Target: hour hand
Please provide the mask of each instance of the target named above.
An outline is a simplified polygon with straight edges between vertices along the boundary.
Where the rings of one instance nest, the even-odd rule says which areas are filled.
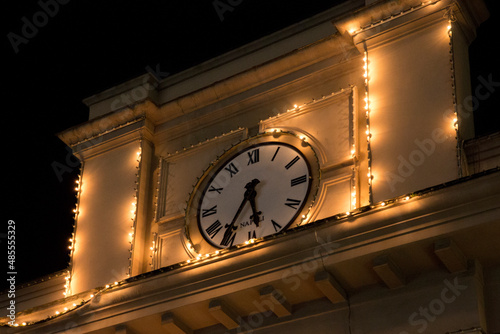
[[[252,181],[247,183],[245,187],[247,189],[244,196],[250,203],[252,211],[252,216],[251,214],[250,218],[255,224],[257,226],[259,225],[260,217],[258,216],[262,213],[261,212],[256,210],[255,199],[257,193],[255,189],[255,186],[261,182],[257,179],[253,179]]]
[[[254,223],[258,228],[260,221],[260,216],[262,213],[261,211],[257,211],[256,209],[255,198],[251,198],[249,199],[252,211],[253,212],[251,216],[250,217],[251,221],[252,219]]]

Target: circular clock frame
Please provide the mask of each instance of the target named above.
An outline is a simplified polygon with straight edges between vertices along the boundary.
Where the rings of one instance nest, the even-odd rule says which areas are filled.
[[[290,132],[275,131],[270,133],[263,133],[245,140],[234,146],[227,151],[208,167],[195,186],[187,204],[185,220],[185,232],[189,251],[193,250],[200,255],[240,244],[250,239],[259,238],[281,233],[292,227],[310,222],[312,208],[318,189],[320,176],[318,159],[314,150],[304,137],[300,137]],[[259,193],[263,192],[265,181],[259,184],[261,176],[254,178],[254,169],[248,166],[252,161],[252,153],[256,148],[273,149],[283,147],[279,157],[283,159],[285,151],[297,157],[290,160],[286,160],[287,164],[281,162],[283,173],[293,169],[304,171],[307,167],[307,173],[303,175],[292,174],[283,178],[289,185],[286,189],[282,184],[276,192],[286,194],[293,190],[294,195],[285,196],[286,200],[274,204],[269,208],[269,195],[264,203],[262,197],[259,205]],[[244,177],[236,178],[233,185],[234,199],[226,197],[227,201],[232,202],[230,208],[223,209],[221,201],[219,207],[219,213],[215,212],[215,208],[207,205],[205,201],[208,196],[218,196],[217,187],[214,187],[214,180],[223,173],[229,179],[233,176],[230,165],[236,158],[245,157],[249,164],[239,164],[238,173],[250,173]],[[235,236],[230,240],[230,228],[236,229],[242,222],[236,220],[241,211],[241,217],[246,213],[245,217],[249,216],[250,224],[255,224],[257,232],[246,231],[244,238],[240,232],[235,243]],[[270,211],[275,213],[274,206],[284,211],[282,217],[269,217]],[[216,219],[222,209],[226,214],[222,222]],[[206,220],[211,218],[210,224],[214,224],[210,230]],[[271,220],[274,229],[270,233]],[[267,223],[263,220],[267,212]],[[270,161],[268,152],[266,161]],[[291,164],[293,168],[285,168]],[[213,239],[216,232],[217,238]],[[268,190],[271,185],[267,184]],[[209,237],[208,232],[212,233]]]

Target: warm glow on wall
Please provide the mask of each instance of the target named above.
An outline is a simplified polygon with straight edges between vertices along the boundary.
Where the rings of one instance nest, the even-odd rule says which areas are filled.
[[[74,215],[73,231],[71,237],[67,239],[69,243],[68,245],[69,255],[70,261],[69,259],[68,269],[65,278],[64,290],[63,294],[65,297],[71,295],[71,284],[73,261],[73,257],[75,253],[76,249],[76,228],[78,219],[80,215],[80,199],[82,191],[82,167],[80,167],[80,172],[77,180],[75,180],[75,193],[76,200],[75,207],[72,211]]]
[[[130,244],[129,251],[129,263],[127,276],[130,277],[132,274],[132,267],[135,236],[135,232],[137,221],[137,212],[139,189],[140,173],[142,152],[141,145],[140,141],[138,150],[135,154],[136,171],[135,176],[136,176],[135,183],[135,191],[134,198],[130,206],[130,216],[131,224],[130,229],[127,236],[127,240]]]
[[[368,53],[366,49],[365,50],[363,60],[363,67],[364,89],[365,87],[364,96],[364,103],[363,107],[365,115],[366,123],[365,133],[367,145],[367,173],[369,196],[369,202],[372,203],[373,202],[372,187],[372,181],[374,177],[371,169],[372,165],[371,142],[372,135],[370,127],[370,104],[369,87],[370,77],[369,64]]]
[[[459,129],[458,108],[457,100],[456,83],[456,78],[454,52],[453,29],[453,24],[456,20],[453,11],[452,7],[450,7],[446,14],[448,18],[446,28],[446,32],[449,38],[450,71],[451,72],[452,86],[453,113],[453,115],[451,118],[451,125],[454,130],[457,143],[456,146],[457,155],[458,171],[458,176],[461,177],[462,175],[462,160],[461,162],[462,152],[461,141]]]
[[[153,236],[152,245],[150,248],[150,256],[151,260],[150,265],[151,269],[154,270],[156,266],[156,257],[158,249],[158,233],[154,232],[153,231]]]

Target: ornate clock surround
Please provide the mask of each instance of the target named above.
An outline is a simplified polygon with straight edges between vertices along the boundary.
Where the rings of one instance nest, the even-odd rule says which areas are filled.
[[[304,136],[282,131],[272,131],[274,132],[263,133],[245,140],[229,149],[214,162],[210,166],[199,180],[194,188],[187,205],[185,220],[185,228],[187,243],[199,254],[209,253],[229,245],[218,245],[214,242],[210,242],[210,238],[205,231],[209,228],[208,223],[200,219],[204,213],[211,218],[216,216],[214,209],[202,206],[203,196],[207,194],[207,190],[217,175],[237,156],[250,157],[251,148],[265,147],[274,150],[278,147],[283,147],[283,151],[297,152],[297,156],[307,162],[307,182],[305,182],[302,174],[300,180],[285,179],[292,184],[303,182],[307,187],[303,200],[288,203],[275,203],[285,209],[292,207],[297,210],[281,229],[269,232],[269,224],[267,230],[263,237],[282,232],[291,227],[300,225],[309,222],[311,218],[311,212],[318,190],[320,179],[320,171],[318,159],[314,150]],[[217,219],[212,219],[216,225],[212,226],[211,233],[215,232],[215,227],[220,234],[216,237],[221,240],[223,232],[228,232],[227,222],[217,224]],[[243,239],[248,240],[262,237],[257,233],[249,233]],[[242,198],[244,188],[240,185],[235,196]],[[233,207],[229,215],[233,216],[237,209]],[[243,204],[248,212],[250,204]],[[228,176],[232,175],[230,171],[224,170]],[[249,181],[253,179],[251,173],[248,177]],[[267,224],[276,223],[268,219]],[[281,191],[286,193],[286,189]],[[262,222],[262,226],[267,222]],[[295,157],[294,161],[299,160]]]

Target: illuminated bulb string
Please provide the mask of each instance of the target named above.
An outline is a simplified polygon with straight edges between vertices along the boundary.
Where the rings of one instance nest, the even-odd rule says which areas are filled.
[[[131,210],[131,230],[129,233],[129,241],[130,245],[129,252],[129,264],[127,276],[129,277],[132,276],[133,256],[135,236],[135,232],[137,220],[137,212],[138,200],[140,177],[141,161],[141,157],[142,151],[141,146],[142,142],[139,142],[139,149],[136,153],[136,159],[137,163],[136,168],[136,172],[135,189],[134,200],[131,205],[132,209]]]
[[[363,72],[365,93],[364,100],[364,105],[366,124],[366,130],[365,130],[367,145],[367,175],[368,181],[369,203],[373,203],[372,184],[373,176],[371,168],[372,168],[371,138],[370,125],[370,111],[369,88],[369,66],[368,53],[365,46],[363,61],[363,66],[364,74]]]
[[[352,170],[351,183],[351,210],[352,210],[356,209],[357,205],[357,201],[356,182],[356,168],[353,168]]]
[[[158,203],[160,196],[161,173],[163,164],[163,160],[161,157],[158,164],[157,181],[157,182],[154,206],[154,212],[153,217],[158,218]],[[151,261],[150,266],[151,270],[154,270],[156,266],[156,259],[158,243],[158,234],[155,232],[152,233],[153,236],[152,245],[150,248],[150,255]]]
[[[363,214],[370,210],[399,204],[408,201],[412,198],[417,198],[431,191],[434,192],[436,191],[435,187],[431,187],[420,192],[407,195],[403,195],[380,203],[374,204],[360,208],[351,212],[347,212],[335,215],[326,220],[341,220],[353,216]],[[82,299],[79,304],[73,303],[72,306],[68,307],[67,306],[60,310],[55,311],[54,314],[44,319],[28,322],[22,322],[21,325],[17,323],[13,325],[9,325],[9,327],[28,326],[33,325],[53,319],[75,310],[88,303],[98,294],[104,293],[107,291],[127,282],[129,280],[123,280],[125,281],[111,283],[106,285],[103,287],[94,289],[95,292],[91,294],[86,298]],[[230,248],[216,251],[212,253],[202,254],[198,254],[193,258],[165,268],[166,271],[174,270],[181,267],[189,265],[195,265],[199,261],[217,257],[256,243],[274,238],[276,236],[268,236],[268,237],[257,239],[250,239],[245,243],[240,245],[236,245]],[[193,245],[188,242],[185,246],[192,251],[195,252]],[[296,231],[300,231],[301,227],[297,227]],[[442,186],[449,186],[448,184],[444,185]]]
[[[154,232],[153,231],[153,236],[152,245],[150,248],[151,253],[150,255],[151,259],[151,263],[150,264],[151,270],[154,270],[156,266],[156,257],[157,251],[158,237],[158,233]]]
[[[423,1],[419,4],[415,6],[406,9],[398,13],[393,14],[378,21],[369,23],[368,25],[361,27],[358,26],[357,28],[353,27],[348,29],[348,33],[352,36],[360,33],[369,29],[371,29],[398,18],[424,8],[430,5],[434,5],[442,0],[431,0],[429,1]]]
[[[456,140],[457,141],[456,148],[458,175],[459,178],[462,177],[462,163],[461,159],[462,151],[461,145],[460,134],[458,127],[458,114],[457,110],[458,106],[457,104],[456,87],[455,67],[454,58],[453,32],[453,27],[452,23],[456,20],[455,19],[451,6],[446,13],[448,20],[447,32],[449,37],[449,44],[450,66],[452,84],[453,113],[454,112],[453,122],[453,126],[455,130]]]
[[[75,207],[73,210],[74,216],[73,231],[71,237],[69,240],[69,244],[68,248],[70,251],[69,258],[70,258],[68,267],[67,272],[65,278],[65,282],[63,295],[67,297],[71,294],[71,283],[73,262],[73,258],[75,250],[76,242],[76,230],[78,219],[80,207],[80,201],[82,185],[83,162],[80,167],[78,178],[75,182],[76,184],[75,189],[76,193],[75,195],[76,199]]]

